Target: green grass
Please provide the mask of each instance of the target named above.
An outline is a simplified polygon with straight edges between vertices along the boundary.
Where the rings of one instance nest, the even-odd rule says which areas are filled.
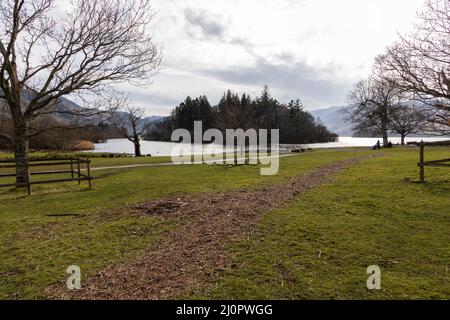
[[[130,258],[162,236],[173,227],[171,221],[164,221],[152,216],[140,217],[124,207],[135,202],[144,201],[176,194],[227,190],[241,188],[251,188],[257,185],[273,183],[306,172],[326,163],[372,152],[351,149],[346,151],[320,151],[281,159],[280,173],[276,176],[264,177],[260,175],[258,166],[240,166],[234,167],[202,165],[159,167],[150,167],[121,170],[116,169],[94,172],[95,179],[93,190],[88,190],[85,182],[80,186],[75,183],[69,183],[33,186],[33,196],[26,196],[23,190],[0,190],[0,299],[13,298],[43,298],[42,290],[48,286],[63,281],[68,277],[64,270],[70,265],[78,265],[82,268],[83,276],[90,276],[96,271],[116,261]],[[120,159],[95,159],[97,166],[105,166],[139,163],[142,159],[118,158]]]
[[[230,245],[234,255],[234,268],[223,273],[216,283],[204,285],[188,296],[198,298],[252,299],[259,298],[284,299],[331,298],[335,299],[408,298],[449,298],[450,289],[448,275],[450,260],[449,234],[450,228],[450,169],[426,168],[427,183],[423,185],[412,183],[418,176],[417,162],[418,152],[413,150],[386,150],[384,158],[367,160],[339,175],[335,181],[306,193],[288,207],[266,213],[259,224],[254,237]],[[334,161],[374,152],[351,149],[344,151],[319,151],[281,159],[280,172],[277,176],[261,177],[258,166],[240,166],[236,167],[201,165],[169,167],[148,167],[135,169],[95,171],[94,189],[88,190],[85,183],[79,186],[75,183],[35,186],[30,198],[22,191],[0,190],[0,299],[44,298],[43,290],[50,285],[64,282],[68,275],[64,272],[69,265],[79,265],[85,277],[114,262],[129,259],[161,237],[174,227],[173,221],[151,216],[140,216],[125,207],[129,204],[177,194],[249,188],[278,182]],[[382,291],[368,291],[365,286],[367,265],[380,265],[382,272]],[[97,166],[133,164],[153,158],[137,159],[120,158],[116,159],[98,159]],[[428,160],[447,158],[450,150],[429,148],[426,154]]]
[[[417,184],[412,182],[418,179],[417,149],[407,151],[387,151],[387,157],[368,160],[343,172],[331,183],[309,191],[288,207],[266,213],[259,224],[255,236],[232,245],[234,257],[234,267],[224,272],[217,282],[198,289],[188,297],[223,299],[450,299],[450,168],[426,168],[427,184]],[[370,292],[366,287],[366,268],[371,265],[379,265],[382,273],[382,290]],[[428,160],[448,158],[450,149],[438,149],[428,148],[425,153]]]

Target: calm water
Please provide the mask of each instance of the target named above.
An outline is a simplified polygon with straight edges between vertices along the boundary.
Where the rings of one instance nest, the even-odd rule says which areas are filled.
[[[134,145],[129,140],[125,139],[110,139],[105,143],[95,144],[95,150],[89,152],[97,152],[101,153],[105,152],[110,153],[119,153],[134,154]],[[169,142],[147,141],[141,140],[141,152],[143,155],[162,156],[170,156],[173,148],[180,144]],[[221,145],[216,145],[214,149],[217,153],[222,153],[224,149]],[[189,144],[182,144],[186,147],[189,147]],[[200,151],[193,153],[202,153]]]
[[[377,140],[383,141],[381,138],[364,138],[340,137],[338,142],[303,145],[301,146],[315,149],[326,148],[362,147],[370,147],[376,144]],[[95,145],[96,148],[94,152],[122,153],[133,154],[134,150],[133,144],[126,139],[112,139],[104,143]],[[142,141],[141,144],[142,153],[147,155],[150,154],[154,156],[170,156],[172,149],[176,143],[168,142],[146,141]],[[419,141],[423,139],[425,141],[432,141],[449,140],[449,137],[428,137],[426,138],[413,137],[405,139],[408,141]],[[400,143],[400,138],[393,137],[389,139],[395,144]],[[224,150],[222,147],[217,145],[215,148],[215,152],[223,152]]]

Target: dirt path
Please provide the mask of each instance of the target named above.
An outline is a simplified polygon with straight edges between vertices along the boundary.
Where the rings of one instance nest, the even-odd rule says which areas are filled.
[[[165,299],[175,297],[200,284],[213,280],[220,270],[229,267],[232,260],[227,249],[231,241],[244,238],[251,235],[262,214],[268,210],[279,207],[295,199],[299,194],[330,181],[336,174],[367,157],[359,157],[333,163],[319,168],[312,172],[291,179],[287,182],[253,191],[237,191],[205,194],[160,200],[140,204],[132,208],[143,214],[176,217],[179,223],[170,234],[158,243],[142,252],[140,256],[132,260],[115,264],[101,271],[95,276],[83,282],[83,289],[74,293],[52,288],[51,295],[55,298],[74,299]]]

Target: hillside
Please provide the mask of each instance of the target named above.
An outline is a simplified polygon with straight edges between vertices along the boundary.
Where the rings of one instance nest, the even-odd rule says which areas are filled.
[[[81,106],[71,100],[63,97],[59,98],[56,104],[55,113],[51,113],[51,118],[58,122],[58,123],[67,125],[74,121],[76,118],[71,112],[82,110]],[[139,128],[146,126],[149,126],[153,123],[163,118],[159,116],[149,116],[144,118],[139,121]],[[29,91],[24,91],[22,94],[22,98],[27,104],[33,97],[33,93]],[[10,118],[8,108],[2,109],[1,116],[5,116],[6,118]],[[121,117],[126,117],[126,112],[118,112]],[[1,89],[0,92],[1,95]]]
[[[341,136],[353,136],[352,125],[349,123],[345,122],[345,113],[349,106],[335,106],[333,107],[316,110],[310,112],[316,119],[321,121],[330,131],[335,133]]]

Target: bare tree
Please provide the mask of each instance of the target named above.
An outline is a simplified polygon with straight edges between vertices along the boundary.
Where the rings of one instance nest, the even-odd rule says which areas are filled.
[[[410,134],[418,133],[424,129],[427,121],[426,122],[427,117],[422,110],[415,107],[409,106],[405,104],[400,104],[391,112],[390,123],[389,127],[393,131],[401,135],[401,145],[405,145],[405,138]]]
[[[354,130],[357,131],[371,130],[382,135],[384,145],[388,145],[388,134],[390,117],[394,105],[398,103],[400,93],[395,83],[390,81],[378,79],[374,77],[358,82],[354,87],[349,96],[349,100],[352,106],[349,110],[347,116],[347,120],[355,124]]]
[[[7,103],[14,126],[14,150],[16,161],[17,183],[28,182],[28,146],[32,124],[37,117],[58,112],[57,103],[62,97],[75,94],[85,97],[96,97],[95,101],[101,101],[113,91],[112,83],[127,82],[138,85],[147,85],[160,64],[160,51],[146,31],[153,16],[149,0],[73,0],[64,13],[55,6],[56,0],[1,0],[0,8],[0,95]],[[61,112],[71,113],[84,117],[91,117],[101,112],[100,107],[87,106],[78,110],[65,110]],[[29,99],[24,98],[25,93],[29,95]]]
[[[432,110],[430,121],[434,124],[433,129],[445,133],[450,131],[450,4],[448,0],[427,0],[425,9],[418,15],[419,21],[415,27],[415,32],[402,36],[400,40],[388,49],[386,53],[377,58],[376,69],[378,75],[396,82],[404,91],[409,93],[422,102],[422,108]]]
[[[145,111],[143,108],[128,106],[126,108],[125,114],[118,114],[116,117],[116,124],[119,129],[120,134],[134,144],[135,156],[140,157],[142,156],[140,143],[141,137],[145,130],[144,125],[140,123],[143,117]]]

